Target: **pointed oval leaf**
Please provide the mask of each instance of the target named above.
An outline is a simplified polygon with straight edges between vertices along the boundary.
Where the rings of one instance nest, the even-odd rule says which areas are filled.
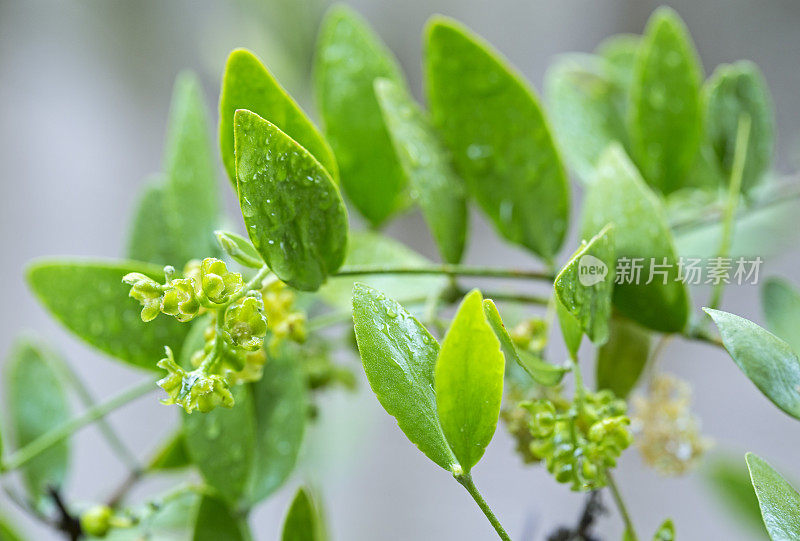
[[[275,126],[249,111],[240,110],[235,113],[236,157],[240,205],[249,236],[255,248],[270,268],[281,280],[298,289],[313,291],[319,288],[326,278],[340,267],[345,257],[348,231],[347,214],[339,192],[331,177],[314,157]]]
[[[0,515],[0,540],[5,541],[24,541],[23,537],[19,534],[9,521],[4,517]]]
[[[675,528],[672,520],[667,518],[660,526],[653,537],[653,541],[675,541],[676,537],[675,532]]]
[[[663,7],[656,10],[648,22],[634,68],[629,110],[629,128],[634,157],[648,183],[664,193],[670,193],[683,186],[687,172],[694,162],[702,137],[702,114],[700,96],[702,69],[689,33],[680,17],[670,8]]]
[[[565,172],[537,97],[519,73],[485,41],[457,22],[437,16],[429,22],[426,32],[426,49],[425,66],[428,96],[433,121],[451,152],[455,168],[465,180],[471,194],[479,203],[503,237],[532,251],[550,261],[562,244],[568,223],[569,189]]]
[[[196,541],[246,541],[251,539],[249,532],[245,533],[242,528],[246,528],[246,523],[236,517],[236,513],[221,499],[208,495],[203,495],[197,510],[192,539]]]
[[[739,119],[744,113],[750,118],[750,129],[741,183],[741,189],[745,194],[760,181],[770,168],[773,153],[775,124],[771,97],[766,83],[758,67],[753,62],[741,61],[731,65],[722,65],[716,69],[704,87],[706,114],[706,127],[707,137],[725,179],[730,180],[734,156]]]
[[[494,434],[498,420],[503,391],[503,379],[505,371],[505,362],[498,338],[487,320],[480,291],[474,289],[463,300],[446,334],[436,362],[435,375],[435,390],[438,412],[443,432],[464,473],[468,473],[483,455]]]
[[[632,86],[635,62],[642,42],[641,36],[633,34],[616,34],[602,41],[595,49],[594,53],[599,56],[604,65],[604,70],[610,79],[626,99]],[[627,100],[621,104],[620,110],[624,110]]]
[[[142,188],[130,225],[126,254],[131,260],[147,262],[158,265],[179,264],[180,256],[168,231],[164,205],[165,177],[161,175],[157,175],[147,181]]]
[[[650,333],[635,323],[622,317],[614,317],[610,320],[608,341],[597,350],[596,373],[596,385],[598,390],[607,389],[613,391],[615,395],[621,398],[626,398],[637,383],[647,362],[650,348]]]
[[[128,261],[115,262],[96,261],[42,260],[29,265],[26,277],[29,285],[43,306],[70,331],[91,345],[115,358],[134,366],[157,371],[156,362],[163,357],[164,346],[168,346],[177,354],[190,327],[166,316],[162,316],[145,324],[140,317],[141,307],[138,302],[129,297],[130,287],[122,282],[122,277],[131,272],[141,273],[163,282],[163,269],[145,263]]]
[[[434,373],[439,347],[438,343],[422,324],[413,317],[398,303],[382,293],[363,284],[356,283],[353,294],[353,313],[355,334],[364,369],[371,387],[384,409],[397,420],[398,426],[417,447],[436,464],[451,472],[458,463],[445,438],[439,419],[434,388]]]
[[[800,420],[800,360],[787,343],[768,331],[748,320],[726,312],[705,308],[703,309],[711,317],[718,328],[725,348],[742,371],[774,404],[791,416]]]
[[[747,453],[746,458],[751,477],[752,483],[758,498],[764,523],[772,541],[792,541],[800,539],[800,494],[777,472],[765,461],[753,453]]]
[[[149,463],[147,467],[147,471],[167,471],[180,469],[191,465],[191,459],[188,454],[187,443],[184,434],[180,429],[167,439],[161,446]]]
[[[588,238],[609,223],[615,224],[616,280],[613,296],[614,305],[625,316],[651,329],[663,332],[680,332],[685,326],[688,318],[689,306],[688,292],[684,283],[678,280],[678,261],[662,202],[645,183],[620,146],[612,145],[603,155],[600,161],[595,182],[589,186],[584,202],[582,236]],[[630,271],[636,261],[643,269],[637,281],[634,272],[623,273],[621,263],[627,262]],[[650,270],[654,274],[650,281]]]
[[[311,153],[327,171],[334,180],[338,182],[338,168],[331,148],[305,113],[273,76],[256,55],[245,49],[235,49],[228,57],[222,81],[219,108],[220,115],[219,134],[219,142],[223,162],[230,179],[236,190],[236,165],[234,149],[234,114],[237,109],[247,109],[269,121]]]
[[[764,312],[768,329],[788,343],[795,353],[800,352],[800,291],[787,281],[779,278],[770,278],[764,284],[761,291],[763,312]]]
[[[250,242],[246,239],[234,233],[226,231],[215,231],[215,235],[218,243],[226,255],[241,265],[252,268],[259,268],[263,266],[263,262],[261,257]]]
[[[21,448],[43,435],[67,422],[70,416],[70,407],[65,390],[48,357],[51,353],[40,347],[29,338],[17,340],[9,357],[6,372],[6,404],[8,408],[10,425],[17,448]],[[23,477],[31,499],[38,502],[47,496],[48,486],[61,487],[67,475],[69,463],[69,440],[64,440],[33,459],[22,468]]]
[[[406,181],[393,147],[374,93],[373,84],[376,78],[386,78],[402,86],[406,85],[402,71],[393,54],[373,31],[365,20],[350,8],[340,4],[330,9],[321,25],[314,68],[314,79],[317,102],[323,120],[325,133],[333,149],[340,168],[342,187],[355,208],[374,226],[380,225],[390,216],[407,205]]]
[[[412,189],[412,195],[420,207],[444,260],[449,263],[457,263],[461,260],[465,246],[468,220],[466,197],[463,183],[451,167],[448,156],[419,107],[405,89],[387,79],[377,79],[375,85],[376,95],[401,165]]]
[[[312,498],[307,489],[301,487],[296,494],[287,513],[284,523],[281,537],[281,541],[324,541],[326,538],[324,522]]]

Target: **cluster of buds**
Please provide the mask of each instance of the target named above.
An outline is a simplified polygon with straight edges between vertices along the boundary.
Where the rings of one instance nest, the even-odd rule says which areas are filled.
[[[536,353],[541,352],[545,347],[547,343],[548,333],[548,324],[544,319],[538,318],[531,318],[523,321],[511,328],[509,332],[511,339],[518,348]]]
[[[301,311],[295,310],[294,305],[296,298],[296,294],[281,281],[273,281],[262,290],[263,302],[267,316],[268,326],[271,336],[270,348],[275,348],[279,342],[288,339],[302,344],[307,339],[305,314]]]
[[[228,382],[232,385],[260,380],[267,357],[264,349],[260,347],[252,351],[236,346],[229,342],[217,353],[219,357],[216,371],[225,377]],[[214,350],[217,336],[215,325],[207,326],[204,333],[205,345],[203,349],[195,352],[191,358],[191,362],[194,368],[199,368]]]
[[[177,404],[184,408],[185,412],[190,413],[196,409],[205,413],[219,406],[231,408],[234,404],[234,399],[228,381],[222,376],[205,372],[202,366],[192,371],[188,372],[178,365],[175,361],[171,349],[166,347],[166,357],[158,362],[157,366],[167,371],[167,375],[158,381],[158,385],[168,394],[168,398],[161,400],[165,404]]]
[[[606,471],[616,466],[618,457],[634,441],[629,428],[630,421],[626,414],[626,405],[624,401],[616,398],[610,391],[605,390],[595,393],[585,392],[578,394],[574,400],[567,405],[546,399],[524,402],[519,405],[528,412],[529,450],[531,458],[544,461],[548,470],[559,483],[570,483],[572,490],[583,491],[598,489],[607,484]]]
[[[130,528],[133,524],[131,518],[116,515],[112,509],[106,505],[95,505],[81,513],[80,520],[81,531],[86,534],[93,537],[101,538],[106,536],[112,528]]]

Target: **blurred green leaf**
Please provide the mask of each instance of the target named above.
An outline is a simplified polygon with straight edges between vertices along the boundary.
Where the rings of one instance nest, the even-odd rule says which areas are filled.
[[[741,188],[746,193],[761,180],[770,167],[773,153],[775,125],[771,99],[768,87],[758,67],[751,62],[741,61],[733,64],[719,66],[706,83],[704,90],[706,113],[706,132],[715,157],[726,181],[730,180],[739,121],[742,115],[748,115],[751,122]]]
[[[598,349],[596,364],[596,385],[598,390],[609,389],[617,396],[621,398],[626,398],[637,383],[647,362],[650,348],[650,332],[629,320],[618,316],[610,318],[609,325],[610,331],[608,341]]]
[[[795,353],[800,352],[800,291],[787,281],[779,278],[770,278],[763,285],[761,291],[763,311],[765,315],[768,329],[776,335],[787,342]]]
[[[168,232],[164,202],[165,180],[163,175],[157,175],[147,181],[141,190],[140,195],[130,227],[126,254],[130,259],[159,265],[176,264],[180,265],[180,256],[177,252],[172,236]]]
[[[405,89],[387,79],[376,79],[375,92],[401,165],[412,189],[412,196],[419,205],[436,241],[443,258],[447,263],[458,263],[463,255],[466,239],[468,218],[466,196],[462,181],[451,168],[447,154],[419,107]]]
[[[0,541],[24,541],[22,537],[5,517],[0,516]]]
[[[287,513],[284,523],[281,537],[281,541],[324,541],[326,538],[325,526],[320,513],[317,509],[313,500],[307,489],[301,487],[296,494]]]
[[[752,533],[762,539],[766,537],[758,501],[752,485],[748,469],[739,456],[735,459],[731,458],[715,457],[708,462],[704,472],[704,478],[716,497],[722,504],[730,516],[749,527]]]
[[[498,338],[487,320],[480,291],[474,290],[465,296],[447,332],[438,355],[435,370],[435,397],[441,426],[448,443],[464,472],[468,473],[483,455],[494,434],[498,420],[503,390],[505,362]]]
[[[791,416],[800,419],[800,361],[788,344],[773,334],[748,320],[726,312],[705,308],[705,312],[709,314],[719,330],[723,344],[741,370],[775,405]]]
[[[336,182],[338,182],[338,168],[331,148],[305,113],[255,55],[246,49],[236,49],[229,55],[223,76],[219,107],[220,113],[219,138],[222,159],[229,177],[237,191],[236,163],[234,153],[234,112],[239,109],[246,109],[269,121],[313,155],[327,171]]]
[[[250,242],[246,239],[234,233],[226,231],[216,231],[215,234],[218,243],[222,249],[231,259],[244,266],[252,268],[258,268],[262,267],[264,263],[258,253]]]
[[[237,518],[235,512],[223,500],[207,495],[203,495],[198,508],[192,537],[193,541],[246,541],[251,539],[249,532],[245,533],[242,528],[246,528],[246,522]]]
[[[677,13],[670,8],[662,7],[655,11],[648,22],[635,64],[629,111],[629,128],[634,157],[647,182],[663,193],[669,193],[683,187],[686,175],[693,163],[701,143],[703,118],[700,100],[702,68],[687,29]]]
[[[161,446],[149,463],[147,467],[147,471],[164,471],[180,469],[191,465],[191,459],[188,453],[186,440],[183,432],[179,429],[167,439]]]
[[[39,260],[28,267],[26,276],[29,285],[43,306],[70,331],[94,347],[130,365],[157,371],[156,363],[163,355],[165,345],[178,354],[189,327],[165,316],[145,324],[140,317],[141,305],[129,296],[130,287],[122,282],[122,277],[131,272],[141,273],[159,281],[163,281],[163,269],[142,262],[124,261],[118,262],[104,261]]]
[[[16,446],[19,449],[68,421],[70,416],[70,405],[64,388],[48,358],[52,354],[30,338],[20,338],[15,343],[6,365],[6,404],[8,408],[8,417]],[[46,497],[49,486],[59,488],[65,483],[69,465],[69,440],[64,440],[45,451],[22,467],[23,478],[31,499],[39,505]]]
[[[437,341],[425,328],[398,303],[382,293],[363,284],[356,283],[353,294],[353,314],[356,339],[366,375],[372,389],[384,409],[397,420],[398,426],[415,445],[436,464],[449,471],[459,464],[447,442],[440,423],[434,389],[434,372],[439,349]]]
[[[341,266],[345,256],[348,232],[347,214],[337,188],[330,176],[315,158],[275,126],[249,111],[239,110],[235,115],[237,173],[239,181],[239,201],[249,236],[254,246],[272,271],[283,281],[300,290],[314,291]]]
[[[672,519],[668,519],[664,521],[656,532],[653,538],[653,541],[675,541],[676,538],[674,525]]]
[[[501,235],[513,243],[523,246],[550,262],[561,246],[567,228],[569,208],[569,188],[563,165],[556,149],[546,120],[534,91],[516,70],[485,41],[457,22],[441,17],[435,17],[429,21],[426,31],[425,73],[432,120],[452,154],[454,166],[464,179],[472,195],[490,218]]]
[[[794,488],[777,472],[765,461],[753,453],[747,453],[746,458],[753,486],[757,495],[764,523],[772,541],[795,541],[800,538],[800,496]]]
[[[379,226],[393,214],[407,205],[406,180],[395,152],[375,95],[373,85],[376,78],[386,78],[401,86],[405,85],[404,76],[397,60],[364,19],[350,8],[342,4],[338,4],[329,10],[320,28],[314,71],[316,98],[323,121],[326,135],[334,151],[340,167],[342,187],[355,208],[374,226]]]
[[[617,88],[623,98],[629,94],[633,81],[635,64],[642,41],[641,36],[632,34],[617,34],[603,40],[595,49],[595,54],[599,56],[604,66],[604,70],[608,77]],[[621,112],[627,103],[623,101],[620,105]]]
[[[554,301],[558,320],[565,346],[570,356],[573,360],[577,359],[577,354],[581,344],[584,333],[580,322],[557,297]]]
[[[618,276],[617,281],[626,281],[615,285],[613,299],[614,304],[623,315],[651,329],[663,332],[679,332],[686,326],[689,309],[688,293],[685,284],[678,280],[678,261],[662,202],[645,183],[620,146],[614,144],[606,151],[600,161],[596,180],[588,189],[584,200],[582,234],[584,238],[590,237],[610,222],[615,225],[615,246]],[[637,284],[633,273],[628,271],[627,276],[619,276],[621,258],[626,258],[631,269],[636,258],[643,268]],[[664,263],[668,267],[655,269]],[[653,270],[653,280],[647,283]]]

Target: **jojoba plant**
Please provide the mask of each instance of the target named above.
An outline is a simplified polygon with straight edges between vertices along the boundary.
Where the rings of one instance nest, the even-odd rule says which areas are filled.
[[[609,493],[624,524],[623,540],[675,540],[675,524],[667,517],[655,533],[638,530],[613,473],[632,445],[664,476],[689,473],[709,446],[691,409],[689,384],[662,372],[657,361],[664,342],[671,336],[723,347],[750,380],[782,411],[800,420],[800,292],[785,280],[770,278],[762,291],[769,330],[720,309],[726,284],[755,276],[762,259],[747,260],[733,233],[747,227],[759,239],[759,228],[746,220],[800,191],[771,173],[774,121],[769,91],[757,67],[748,61],[718,67],[706,81],[690,35],[675,11],[657,9],[641,35],[611,36],[592,53],[562,56],[546,74],[546,107],[530,84],[491,45],[457,21],[434,16],[424,30],[424,69],[428,111],[414,101],[397,60],[363,19],[347,7],[331,8],[320,28],[314,76],[321,131],[251,51],[234,50],[225,67],[219,101],[219,156],[240,204],[244,235],[220,229],[215,153],[209,143],[209,121],[196,77],[182,73],[175,86],[163,172],[145,186],[136,207],[124,261],[52,259],[34,261],[25,272],[30,289],[52,316],[84,342],[141,372],[144,381],[98,404],[65,361],[36,337],[20,338],[10,354],[5,376],[7,419],[0,471],[8,499],[69,538],[160,539],[167,533],[194,539],[251,540],[247,514],[282,487],[295,468],[307,424],[315,422],[317,393],[355,385],[355,370],[332,354],[348,347],[351,320],[364,374],[378,401],[413,445],[467,490],[500,539],[511,540],[519,525],[504,523],[482,497],[473,474],[502,419],[524,464],[541,464],[556,482],[589,495],[578,526],[549,533],[548,540],[598,539],[592,531],[604,493]],[[65,501],[71,435],[94,422],[131,473],[106,501]],[[164,406],[181,408],[181,423],[149,461],[141,462],[103,419],[117,408],[159,389]],[[800,540],[800,496],[765,460],[748,453],[746,460],[767,532],[773,540]],[[503,241],[526,249],[536,261],[529,270],[461,264],[468,241],[468,207],[479,206]],[[441,254],[442,263],[431,262],[376,230],[410,207],[418,207]],[[282,540],[327,539],[318,496],[301,487],[287,512]],[[184,469],[184,480],[168,491],[137,502],[129,494],[143,477]],[[481,290],[465,285],[474,278],[515,280],[544,286],[546,294]],[[580,181],[579,246],[565,246],[570,216],[569,168]],[[688,293],[694,275],[711,288],[704,315]],[[699,230],[707,240],[696,254],[680,252],[675,239]],[[372,227],[372,231],[351,231],[345,200]],[[22,539],[3,515],[2,539]],[[68,411],[72,393],[86,406],[79,414]],[[594,387],[581,375],[592,366]]]

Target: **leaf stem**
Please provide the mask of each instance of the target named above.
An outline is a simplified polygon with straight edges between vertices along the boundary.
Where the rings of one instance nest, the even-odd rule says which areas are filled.
[[[606,474],[608,485],[615,503],[627,530],[628,534],[628,539],[631,541],[639,541],[632,520],[612,474],[610,470],[606,470]]]
[[[83,414],[44,434],[27,445],[13,453],[3,465],[2,474],[19,468],[82,428],[104,417],[113,411],[158,388],[152,382],[148,380],[86,410]]]
[[[497,518],[476,487],[469,473],[462,473],[453,476],[467,490],[491,524],[502,541],[512,541],[504,529]]]
[[[492,278],[525,279],[551,281],[555,278],[552,273],[541,271],[528,271],[513,269],[508,269],[480,266],[472,266],[443,264],[441,265],[417,266],[392,266],[370,265],[343,267],[335,275],[340,276],[346,276],[380,274],[411,274],[434,275],[439,274],[451,276],[466,276]]]

